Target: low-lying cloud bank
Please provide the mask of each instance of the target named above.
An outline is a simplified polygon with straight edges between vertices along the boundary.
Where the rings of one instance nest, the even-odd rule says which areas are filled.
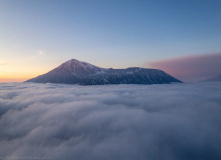
[[[181,57],[165,60],[148,63],[146,65],[154,68],[161,69],[182,81],[191,82],[196,81],[200,81],[215,77],[221,74],[221,53],[215,53],[215,54],[195,55],[183,57]]]
[[[15,157],[22,159],[26,158],[66,160],[154,160],[220,160],[221,156],[220,150],[221,146],[221,83],[190,83],[166,85],[120,85],[98,86],[89,86],[46,84],[18,83],[9,83],[7,84],[0,84],[0,157],[7,159]]]

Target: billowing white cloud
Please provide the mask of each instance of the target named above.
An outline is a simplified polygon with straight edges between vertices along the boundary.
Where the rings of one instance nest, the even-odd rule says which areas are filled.
[[[90,160],[142,160],[146,159],[151,160],[161,159],[168,160],[183,160],[202,159],[215,160],[221,159],[221,155],[220,151],[221,145],[221,83],[194,83],[155,85],[122,85],[88,86],[49,84],[17,83],[0,84],[0,156],[10,159],[14,156],[21,159],[26,156],[59,160],[63,159]]]

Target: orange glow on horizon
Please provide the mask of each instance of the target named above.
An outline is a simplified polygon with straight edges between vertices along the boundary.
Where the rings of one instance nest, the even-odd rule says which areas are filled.
[[[35,77],[44,73],[44,71],[35,71],[35,73],[31,73],[33,72],[23,70],[20,68],[18,69],[21,69],[21,71],[15,70],[14,71],[10,70],[0,70],[0,83],[18,82],[23,82],[27,80]]]
[[[5,76],[7,75],[3,76],[5,75],[0,75],[0,83],[4,83],[17,82],[23,82],[27,80],[35,77],[39,75],[40,74],[36,74],[30,75],[31,74],[27,75],[21,74],[20,75],[8,76],[9,75]]]
[[[3,64],[4,61],[4,65],[1,65],[0,66],[0,83],[20,82],[23,82],[27,80],[43,74],[46,73],[52,69],[53,69],[53,64],[49,63],[45,63],[42,61],[36,59],[16,60],[12,60],[6,59],[8,60],[2,60],[2,64]]]
[[[4,83],[17,82],[23,82],[27,80],[28,79],[21,79],[7,78],[0,78],[0,83]]]

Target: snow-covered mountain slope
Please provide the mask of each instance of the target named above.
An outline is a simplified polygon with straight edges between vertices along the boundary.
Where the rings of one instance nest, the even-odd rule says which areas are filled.
[[[29,80],[25,82],[48,83],[58,83],[73,84],[92,85],[115,84],[159,84],[175,82],[182,82],[162,71],[157,69],[148,69],[135,67],[124,69],[107,69],[98,67],[88,63],[79,61],[75,59],[72,59],[62,64],[58,67],[45,74]]]
[[[65,76],[65,75],[69,75],[69,74],[80,78],[81,77],[82,77],[94,74],[104,73],[106,70],[106,69],[98,67],[88,63],[79,61],[75,59],[72,59],[62,64],[58,67],[47,73],[50,74],[57,74]]]

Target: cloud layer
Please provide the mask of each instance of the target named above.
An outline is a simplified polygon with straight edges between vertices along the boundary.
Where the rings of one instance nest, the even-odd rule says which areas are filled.
[[[91,86],[65,85],[51,84],[12,83],[0,84],[0,157],[11,158],[6,156],[15,156],[20,157],[29,156],[42,158],[59,160],[63,159],[90,160],[142,160],[146,159],[151,160],[161,159],[168,160],[183,160],[202,159],[215,160],[221,159],[221,155],[220,151],[221,145],[221,87],[220,83],[193,83],[165,85],[125,85]]]
[[[199,81],[214,77],[221,74],[221,52],[216,54],[196,55],[176,58],[165,60],[149,63],[146,64],[148,65],[155,68],[161,69],[165,71],[175,77],[183,81]]]

